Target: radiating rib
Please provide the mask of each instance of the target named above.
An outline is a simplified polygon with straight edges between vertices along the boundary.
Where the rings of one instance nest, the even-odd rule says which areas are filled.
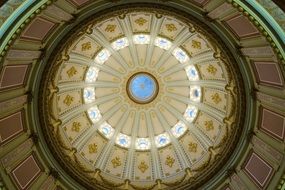
[[[152,21],[154,23],[154,27],[151,28],[150,35],[153,37],[150,40],[150,44],[148,49],[147,51],[145,63],[146,66],[150,65],[151,59],[152,58],[155,46],[154,45],[154,41],[157,36],[158,33],[161,27],[162,21],[162,19],[158,19],[154,17]]]
[[[86,111],[90,108],[96,105],[98,105],[104,103],[113,99],[117,98],[117,95],[115,94],[110,94],[112,95],[108,95],[101,98],[95,99],[95,101],[91,103],[87,104],[83,104],[67,112],[60,116],[60,118],[62,121],[64,123],[68,121],[74,117],[75,116]]]
[[[152,158],[153,162],[152,165],[153,163],[154,175],[155,175],[154,178],[157,179],[161,179],[162,175],[163,175],[162,170],[159,166],[160,166],[160,162],[158,152],[158,150],[155,144],[154,131],[154,127],[155,127],[152,122],[150,116],[151,118],[150,114],[146,114],[146,118],[147,126],[149,134],[150,141],[151,143],[151,147],[150,151],[152,156],[154,157]],[[152,111],[148,112],[151,113],[151,112]]]
[[[215,80],[203,80],[193,81],[185,80],[183,81],[181,80],[177,81],[166,82],[165,87],[184,87],[196,85],[203,87],[209,87],[221,89],[224,89],[226,85],[227,85],[225,81],[219,80],[221,81]]]
[[[221,122],[224,119],[225,115],[226,114],[217,109],[211,106],[197,102],[194,102],[190,100],[191,99],[179,95],[166,92],[166,96],[170,97],[175,100],[176,100],[188,105],[192,105],[196,106],[199,110],[204,112]]]
[[[82,56],[83,55],[79,55],[72,53],[74,54],[71,54],[69,62],[70,62],[82,65],[89,66],[93,66],[99,68],[101,70],[116,76],[119,77],[121,77],[121,73],[120,73],[116,70],[109,66],[105,64],[99,64],[95,63],[95,61],[86,57]]]
[[[82,89],[82,90],[86,87],[95,87],[110,88],[114,88],[118,87],[118,83],[111,82],[105,81],[98,81],[91,83],[87,83],[83,81],[76,81],[78,82],[71,81],[67,81],[69,82],[65,82],[58,84],[59,91],[58,93],[69,91],[76,89]]]
[[[112,137],[108,142],[104,149],[103,150],[101,154],[102,155],[96,162],[96,167],[101,168],[103,171],[105,164],[109,160],[104,158],[108,158],[111,153],[111,151],[114,146],[116,139],[117,136],[124,124],[128,117],[130,113],[130,111],[127,112],[125,112],[125,113],[121,118],[116,127],[116,129]]]
[[[131,23],[130,25],[128,17],[126,17],[122,20],[120,20],[120,25],[121,23],[122,28],[124,31],[125,35],[127,38],[129,42],[129,47],[128,47],[132,58],[132,62],[137,66],[139,66],[138,59],[138,57],[135,45],[133,42],[133,38],[132,40],[133,35],[131,29]]]
[[[127,70],[128,69],[128,65],[119,53],[112,48],[110,42],[107,40],[106,39],[100,32],[100,31],[97,30],[97,32],[95,32],[89,36],[91,37],[97,41],[101,45],[110,51],[111,54],[118,63],[121,64],[122,67]]]
[[[134,121],[134,127],[132,128],[131,143],[130,149],[127,156],[127,164],[125,168],[124,169],[124,173],[125,173],[124,177],[128,179],[131,179],[132,177],[132,172],[129,171],[133,171],[134,163],[134,158],[133,160],[135,149],[135,140],[137,136],[137,133],[139,125],[139,119],[140,115],[139,112],[136,112],[135,118]]]
[[[175,48],[180,46],[181,42],[182,44],[184,40],[185,41],[186,38],[190,35],[189,32],[187,32],[183,30],[182,34],[181,32],[180,34],[175,40],[174,42],[173,40],[173,44],[171,48],[163,53],[160,59],[155,66],[156,68],[160,68],[166,61],[171,55],[172,57],[172,53]]]
[[[172,106],[168,105],[170,104],[165,104],[165,106],[168,110],[170,112],[174,115],[180,120],[181,120],[188,125],[192,126],[191,127],[191,132],[195,133],[197,137],[202,135],[202,139],[204,139],[204,144],[205,142],[206,147],[208,147],[214,143],[204,134],[204,133],[200,131],[201,130],[194,125],[196,124],[190,123],[189,123],[177,109]]]
[[[182,168],[185,168],[190,166],[191,164],[189,160],[184,152],[181,147],[180,143],[179,143],[177,138],[173,135],[171,131],[171,127],[167,122],[165,118],[161,113],[159,110],[156,110],[157,115],[163,126],[166,132],[168,133],[171,140],[171,144],[172,144],[179,155],[178,158],[179,158],[183,159],[181,160],[183,164]],[[165,107],[161,105],[160,105],[159,107]]]
[[[74,143],[73,146],[74,147],[77,149],[77,152],[80,152],[84,146],[95,134],[97,130],[97,126],[96,128],[94,124],[93,124],[85,131],[84,132],[84,133],[77,138]]]

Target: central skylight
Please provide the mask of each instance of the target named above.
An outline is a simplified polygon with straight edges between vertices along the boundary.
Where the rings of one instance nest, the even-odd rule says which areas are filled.
[[[137,103],[139,103],[143,104],[151,102],[156,96],[158,92],[158,85],[155,78],[149,74],[147,73],[137,73],[131,77],[128,83],[127,88],[128,94],[131,99]]]

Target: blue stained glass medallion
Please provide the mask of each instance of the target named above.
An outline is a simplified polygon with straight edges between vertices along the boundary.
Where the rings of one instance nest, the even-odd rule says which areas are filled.
[[[154,77],[147,73],[138,73],[134,75],[133,75],[129,81],[128,84],[127,88],[128,94],[131,99],[137,103],[148,103],[152,101],[156,96],[158,91],[158,85]]]

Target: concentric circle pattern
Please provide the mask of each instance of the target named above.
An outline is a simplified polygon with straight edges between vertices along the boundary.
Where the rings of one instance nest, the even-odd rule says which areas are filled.
[[[159,90],[159,87],[157,82],[155,78],[149,74],[147,73],[136,73],[128,80],[127,89],[126,89],[129,96],[134,102],[141,104],[145,104],[150,102],[154,99],[155,99]]]
[[[99,18],[79,28],[75,38],[69,38],[48,69],[44,93],[46,130],[52,142],[53,150],[63,155],[62,160],[68,159],[68,168],[82,174],[81,180],[91,184],[95,178],[90,171],[99,171],[102,181],[114,184],[123,183],[127,179],[137,186],[143,188],[142,183],[155,184],[158,178],[163,184],[164,178],[175,183],[193,176],[197,178],[208,175],[207,171],[211,168],[217,168],[226,159],[230,156],[232,148],[235,144],[239,129],[236,124],[240,123],[240,114],[242,110],[242,90],[238,80],[239,73],[235,67],[235,63],[230,61],[229,55],[222,50],[214,37],[199,28],[195,22],[158,10],[140,10],[135,12],[127,11],[122,15],[116,13]]]

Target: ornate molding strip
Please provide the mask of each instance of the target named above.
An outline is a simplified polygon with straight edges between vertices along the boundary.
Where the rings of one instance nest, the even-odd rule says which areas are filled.
[[[48,0],[44,3],[41,2],[37,4],[42,4],[38,9],[34,10],[34,12],[24,21],[22,23],[15,31],[13,34],[9,34],[5,39],[5,36],[0,39],[3,43],[4,44],[1,44],[3,48],[4,49],[0,50],[0,65],[4,60],[4,58],[14,42],[26,27],[31,21],[32,20],[44,10],[48,7],[47,6],[52,4],[52,3],[57,0]],[[10,26],[12,25],[16,25],[16,23],[11,23]],[[36,7],[36,5],[33,6]],[[6,39],[7,38],[9,39]]]
[[[283,57],[282,53],[285,55],[285,53],[283,49],[277,46],[277,45],[272,38],[272,33],[269,34],[269,33],[255,18],[240,5],[242,3],[238,0],[227,0],[228,4],[229,3],[235,8],[249,18],[249,19],[261,32],[266,38],[267,40],[271,45],[271,46],[276,53],[279,60],[284,64],[285,64],[285,56]],[[47,2],[42,5],[39,9],[35,10],[33,14],[31,14],[29,18],[25,20],[11,37],[7,42],[2,52],[0,52],[0,62],[4,60],[3,59],[10,47],[13,42],[18,36],[25,27],[31,20],[34,17],[38,14],[43,10],[47,8],[47,6],[52,4],[52,3],[57,0],[48,0]]]
[[[0,189],[2,190],[3,188],[3,190],[7,189],[6,184],[5,184],[3,179],[2,179],[0,175]]]
[[[3,4],[1,1],[0,5],[4,4],[2,5],[4,6],[0,7],[1,16],[0,14],[0,27],[4,24],[6,20],[7,20],[12,16],[13,12],[15,12],[17,8],[21,6],[25,1],[17,0],[10,0],[6,2],[4,0]]]
[[[279,181],[279,183],[277,187],[278,190],[280,190],[285,189],[285,173],[284,173]]]
[[[0,102],[0,114],[6,113],[14,109],[22,107],[26,102],[27,104],[27,101],[28,95],[23,95],[18,97],[2,102]]]
[[[240,12],[243,13],[244,16],[248,17],[249,20],[258,28],[261,33],[266,39],[269,43],[276,54],[279,61],[283,63],[285,66],[285,53],[283,49],[282,48],[280,43],[277,44],[275,37],[269,29],[264,27],[265,25],[264,23],[260,23],[255,17],[256,16],[246,10],[249,9],[244,3],[239,0],[227,0],[228,4],[229,3]],[[281,38],[283,37],[281,36],[280,36]]]
[[[284,110],[285,104],[285,100],[281,98],[279,98],[265,94],[260,92],[256,92],[256,95],[257,99],[263,103],[268,105],[268,104],[272,106],[281,109],[279,110]]]
[[[12,168],[13,164],[15,164],[22,156],[26,154],[30,151],[34,144],[32,139],[28,139],[16,148],[4,156],[1,160],[2,165],[6,168],[6,170],[10,171]]]
[[[272,0],[257,0],[258,3],[264,7],[268,12],[277,22],[282,28],[284,31],[285,33],[285,24],[284,20],[285,14],[282,10],[282,6],[285,12],[285,2],[283,1],[277,0],[273,0],[275,2],[272,2]],[[280,6],[277,6],[278,5]]]

